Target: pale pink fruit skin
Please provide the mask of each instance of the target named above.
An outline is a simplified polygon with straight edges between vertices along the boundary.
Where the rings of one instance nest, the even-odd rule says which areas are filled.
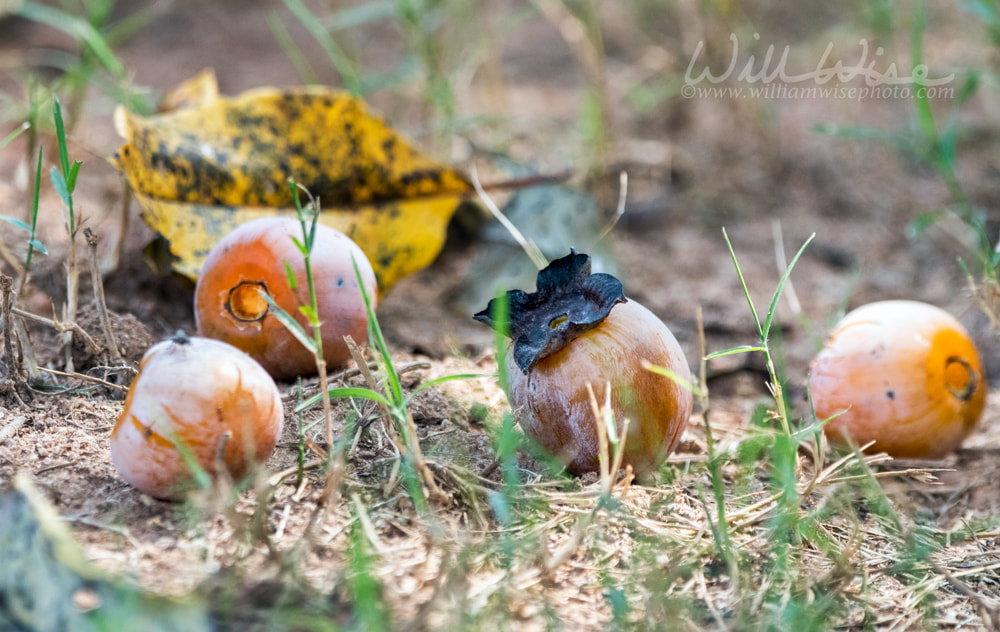
[[[112,462],[124,480],[142,492],[160,499],[178,499],[194,482],[194,477],[171,437],[178,437],[189,449],[202,468],[210,474],[216,474],[216,453],[225,431],[233,432],[222,457],[229,475],[238,480],[254,464],[262,464],[270,457],[282,428],[284,416],[280,394],[271,376],[248,355],[232,346],[212,339],[192,337],[182,343],[170,338],[151,347],[142,360],[139,373],[130,387],[125,406],[112,433],[110,445]]]
[[[620,431],[624,418],[630,419],[623,464],[630,464],[639,476],[651,474],[675,448],[689,421],[693,406],[693,393],[670,378],[653,373],[643,366],[643,361],[668,368],[690,383],[690,370],[680,345],[665,324],[645,307],[633,300],[615,306],[599,326],[579,336],[562,349],[541,359],[528,375],[524,374],[507,351],[508,398],[525,433],[565,463],[570,473],[579,474],[598,470],[600,448],[596,424],[587,391],[587,382],[591,384],[599,403],[604,403],[605,384],[610,384],[613,410]]]
[[[203,266],[196,286],[194,306],[196,324],[199,335],[225,341],[250,354],[276,379],[283,380],[316,373],[315,356],[270,312],[259,322],[246,322],[234,319],[226,308],[231,288],[242,282],[264,282],[275,302],[295,319],[312,336],[311,325],[298,308],[310,302],[304,260],[291,238],[302,241],[302,229],[298,220],[290,217],[263,217],[244,223],[223,237],[210,252]],[[366,292],[375,308],[377,304],[377,282],[371,263],[358,245],[341,232],[317,223],[314,246],[310,258],[319,309],[324,360],[331,369],[346,364],[352,357],[343,337],[350,336],[359,345],[368,340],[368,316],[352,262],[356,262]],[[295,294],[288,287],[285,265],[287,261],[299,286]]]

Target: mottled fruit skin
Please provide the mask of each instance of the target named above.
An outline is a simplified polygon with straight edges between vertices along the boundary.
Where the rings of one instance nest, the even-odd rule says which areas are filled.
[[[199,335],[226,341],[248,353],[278,380],[316,373],[315,358],[264,305],[255,307],[256,288],[265,289],[282,309],[293,316],[311,336],[313,331],[299,308],[310,303],[304,260],[291,238],[302,240],[301,226],[297,219],[286,217],[266,217],[242,224],[218,242],[207,257],[195,290],[195,316]],[[356,261],[366,291],[375,306],[377,292],[375,275],[370,263],[359,247],[345,235],[332,228],[318,223],[311,261],[321,324],[324,360],[331,368],[345,364],[351,356],[343,337],[350,335],[359,345],[367,340],[367,313],[352,263]],[[286,261],[298,283],[298,292],[293,292],[287,282]],[[248,308],[249,314],[239,311]]]
[[[144,493],[161,499],[175,499],[194,486],[194,477],[177,446],[185,446],[208,474],[216,474],[216,454],[223,435],[228,431],[232,433],[223,453],[224,466],[235,480],[241,478],[253,463],[261,464],[270,457],[282,428],[284,418],[280,394],[273,380],[262,367],[245,353],[225,343],[210,339],[191,337],[165,340],[151,347],[142,360],[139,373],[129,389],[124,409],[111,434],[111,459],[122,478]]]
[[[983,409],[986,393],[986,382],[979,356],[965,329],[954,317],[939,308],[917,301],[883,301],[866,305],[847,314],[834,329],[825,347],[813,362],[809,383],[817,417],[821,420],[833,417],[825,426],[825,433],[832,443],[862,445],[875,440],[870,450],[901,458],[942,458],[957,448],[974,427]]]
[[[690,382],[690,370],[678,342],[663,322],[639,303],[631,301],[615,305],[606,319],[595,328],[580,335],[563,348],[544,357],[526,376],[514,362],[510,350],[507,359],[508,396],[525,433],[564,462],[571,473],[580,474],[598,470],[600,449],[596,423],[587,390],[590,382],[599,402],[603,403],[606,384],[610,383],[612,408],[620,431],[624,418],[630,419],[623,463],[630,464],[639,477],[652,472],[676,446],[689,420],[693,404],[692,393],[670,379],[643,368],[642,361],[669,368]]]

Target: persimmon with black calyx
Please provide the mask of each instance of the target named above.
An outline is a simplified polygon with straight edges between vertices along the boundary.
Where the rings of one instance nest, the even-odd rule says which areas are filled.
[[[676,446],[690,418],[694,398],[689,390],[674,380],[647,369],[645,363],[666,367],[690,383],[690,371],[683,352],[667,325],[645,307],[624,297],[621,281],[608,274],[591,274],[590,256],[573,252],[538,272],[536,293],[514,290],[494,300],[474,317],[511,338],[506,354],[506,385],[508,399],[526,435],[559,458],[574,475],[599,470],[601,443],[587,385],[600,395],[610,386],[611,402],[619,436],[628,418],[628,430],[624,440],[623,465],[630,465],[639,477],[654,472]]]
[[[299,307],[311,305],[304,258],[293,239],[302,240],[301,223],[292,217],[266,217],[242,224],[220,240],[208,255],[198,280],[195,293],[195,317],[199,334],[227,342],[249,353],[277,380],[315,374],[317,370],[315,357],[273,313],[263,294],[269,295],[277,306],[295,318],[311,338],[313,329]],[[376,280],[371,264],[360,248],[342,232],[317,223],[310,259],[320,321],[324,360],[331,368],[346,364],[351,356],[343,337],[350,335],[355,341],[366,341],[368,328],[367,312],[352,261],[356,262],[364,287],[374,306],[377,298]],[[294,280],[296,289],[289,284],[289,273]]]
[[[824,348],[813,361],[809,381],[811,395],[817,418],[828,421],[823,429],[831,443],[863,445],[875,441],[868,451],[883,452],[898,458],[942,458],[960,446],[977,422],[984,407],[987,385],[978,352],[968,333],[958,320],[940,308],[918,301],[892,300],[867,304],[850,312],[835,326]]]
[[[111,434],[111,460],[125,481],[146,494],[163,499],[178,499],[188,490],[197,486],[198,468],[212,476],[223,474],[217,469],[221,464],[232,479],[239,480],[255,465],[261,465],[270,457],[282,428],[284,416],[280,394],[271,376],[247,354],[221,341],[178,334],[151,347],[141,361],[139,372],[129,389],[124,408]]]

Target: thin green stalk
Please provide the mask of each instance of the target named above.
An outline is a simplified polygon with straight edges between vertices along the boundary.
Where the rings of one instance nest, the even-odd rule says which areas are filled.
[[[312,203],[311,225],[307,226],[306,215],[301,204],[298,187],[293,179],[289,178],[288,183],[293,198],[303,237],[302,241],[292,238],[303,257],[310,304],[299,308],[309,321],[313,336],[311,349],[314,355],[319,379],[320,393],[326,393],[329,389],[326,361],[324,357],[320,318],[318,312],[318,303],[311,263],[311,254],[314,243],[319,213],[318,204]],[[325,427],[325,439],[328,456],[332,457],[334,441],[333,434],[332,406],[329,397],[323,397],[323,404]],[[294,292],[297,282],[289,267],[286,270],[289,284]]]
[[[27,253],[20,283],[17,289],[18,296],[27,282],[29,273],[34,252],[38,243],[35,237],[36,233],[39,204],[43,152],[43,148],[39,147],[38,156],[34,181],[34,188],[32,200],[31,221],[31,228]]]
[[[76,236],[79,223],[74,213],[73,194],[81,165],[80,161],[70,162],[68,156],[68,144],[59,99],[53,94],[53,113],[61,170],[54,165],[50,171],[50,178],[54,188],[62,200],[67,210],[66,228],[69,240],[69,251],[67,265],[67,293],[63,316],[66,372],[73,373],[72,345],[73,335],[72,326],[76,318],[78,303],[78,288],[79,274],[76,244]]]
[[[781,384],[772,355],[768,345],[769,335],[775,318],[780,297],[792,271],[807,247],[815,237],[815,232],[802,245],[784,272],[773,295],[765,320],[761,323],[727,231],[723,227],[722,232],[756,325],[761,346],[757,347],[743,347],[715,353],[711,357],[751,350],[761,351],[764,355],[770,383],[777,408],[776,413],[785,435],[790,437],[791,433],[790,420]]]
[[[323,26],[320,21],[301,0],[282,0],[288,10],[292,12],[326,53],[334,67],[341,76],[348,91],[355,95],[363,95],[365,86],[363,80],[362,70],[354,60],[347,56],[337,42]]]

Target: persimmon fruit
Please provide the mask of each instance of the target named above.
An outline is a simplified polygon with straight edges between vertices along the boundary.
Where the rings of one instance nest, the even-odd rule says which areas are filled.
[[[284,415],[279,391],[270,375],[247,354],[222,341],[179,334],[151,347],[142,359],[139,372],[129,389],[124,408],[111,434],[111,459],[124,480],[146,494],[163,499],[176,499],[196,484],[196,468],[191,461],[210,475],[220,474],[216,467],[221,464],[234,480],[243,477],[253,464],[262,464],[270,457],[282,428]]]
[[[286,217],[266,217],[242,224],[220,240],[208,255],[197,283],[195,294],[195,316],[199,335],[223,340],[250,354],[277,380],[316,373],[315,357],[285,326],[273,313],[262,293],[270,295],[276,305],[296,319],[311,336],[312,329],[299,307],[310,305],[304,258],[292,238],[302,239],[301,225],[297,219]],[[374,305],[377,299],[376,278],[370,262],[359,247],[343,233],[318,223],[310,258],[317,299],[324,358],[328,366],[341,366],[349,360],[350,352],[344,340],[348,334],[359,343],[367,339],[367,312],[352,262],[356,262],[365,290]],[[289,283],[286,264],[297,283],[294,291]]]
[[[508,398],[522,428],[529,437],[564,462],[570,473],[579,474],[599,470],[600,439],[587,385],[600,397],[610,384],[611,405],[620,434],[625,418],[629,420],[623,459],[640,477],[654,471],[677,445],[694,407],[692,393],[674,380],[646,369],[643,361],[666,367],[690,383],[690,371],[683,351],[667,326],[643,305],[624,297],[621,281],[608,274],[590,274],[590,257],[575,252],[553,262],[538,274],[536,293],[513,290],[474,317],[508,335],[512,342],[506,350],[506,385]]]
[[[820,420],[829,419],[824,428],[830,443],[863,445],[873,441],[870,451],[882,451],[899,458],[941,458],[956,449],[975,426],[984,407],[987,385],[978,352],[964,327],[952,316],[940,308],[917,301],[893,300],[867,304],[850,312],[835,326],[825,346],[812,363],[809,384],[816,415]]]

